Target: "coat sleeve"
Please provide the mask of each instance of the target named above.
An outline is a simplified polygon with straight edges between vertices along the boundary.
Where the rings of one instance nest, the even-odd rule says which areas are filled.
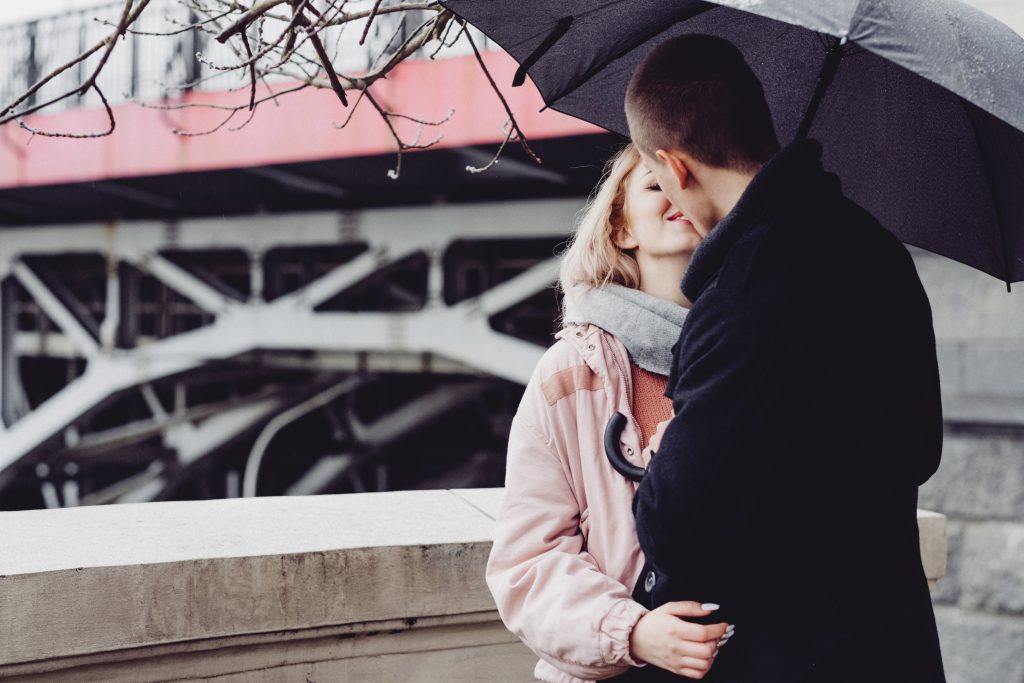
[[[639,541],[649,566],[671,578],[671,585],[685,592],[688,599],[722,604],[725,616],[743,581],[744,552],[749,551],[752,526],[763,511],[764,483],[777,474],[771,470],[773,454],[783,451],[788,431],[797,427],[800,412],[789,402],[801,392],[800,364],[790,360],[802,350],[782,337],[770,314],[743,306],[740,293],[716,290],[705,293],[699,305],[714,315],[699,315],[696,309],[690,314],[677,354],[669,384],[675,412],[633,500]],[[661,594],[651,604],[681,597]]]
[[[629,588],[601,571],[593,557],[586,551],[579,525],[580,509],[563,464],[551,439],[523,416],[521,407],[511,427],[507,466],[505,499],[497,521],[494,543],[486,571],[486,579],[505,625],[540,657],[567,674],[587,680],[604,678],[623,673],[631,666],[642,665],[629,657],[629,638],[633,627],[647,609],[631,599]]]

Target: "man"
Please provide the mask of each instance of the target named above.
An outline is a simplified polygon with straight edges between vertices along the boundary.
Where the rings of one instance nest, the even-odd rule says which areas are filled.
[[[722,608],[709,619],[735,624],[735,635],[721,647],[706,680],[733,683],[813,682],[930,683],[944,680],[934,618],[920,556],[916,513],[917,487],[937,469],[942,443],[942,422],[934,337],[928,301],[907,250],[870,215],[842,195],[838,178],[823,171],[817,142],[801,140],[780,151],[761,85],[733,45],[710,36],[681,36],[658,47],[637,70],[627,90],[626,111],[632,138],[669,199],[704,237],[681,286],[693,306],[678,341],[668,387],[675,409],[634,501],[638,535],[647,560],[633,597],[650,608],[678,599],[718,603]],[[631,671],[636,680],[675,679],[669,672],[649,666]]]

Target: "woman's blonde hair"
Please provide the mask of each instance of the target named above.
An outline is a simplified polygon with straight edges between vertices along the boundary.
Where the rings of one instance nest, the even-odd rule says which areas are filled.
[[[561,255],[559,286],[563,294],[562,323],[574,312],[580,296],[588,290],[612,282],[636,289],[640,283],[639,267],[633,255],[617,246],[613,241],[616,231],[625,229],[626,181],[641,160],[635,145],[629,143],[608,160],[601,181],[585,206],[577,216],[575,233]]]

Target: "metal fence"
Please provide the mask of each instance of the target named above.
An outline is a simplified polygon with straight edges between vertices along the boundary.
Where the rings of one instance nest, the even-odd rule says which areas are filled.
[[[189,89],[222,90],[244,86],[248,77],[246,70],[223,71],[208,66],[237,64],[241,59],[231,45],[218,44],[207,30],[181,30],[214,14],[201,15],[180,0],[153,0],[120,45],[114,50],[98,82],[111,104],[133,100],[152,101],[174,97]],[[0,73],[0,108],[5,106],[45,75],[69,61],[111,33],[125,4],[118,0],[0,28],[0,64],[7,65]],[[358,73],[372,67],[374,61],[395,51],[428,13],[408,12],[377,16],[364,44],[358,45],[364,22],[354,22],[343,27],[328,27],[321,35],[336,68],[343,73]],[[26,105],[44,102],[78,86],[100,60],[97,54],[61,74],[39,91]],[[55,111],[101,105],[97,94],[70,97],[48,110]],[[448,58],[472,52],[464,40],[438,51],[434,58]],[[267,37],[277,34],[284,24],[269,18],[264,27]],[[372,7],[372,1],[347,2],[346,11],[353,12]],[[474,31],[474,38],[482,49],[494,49],[485,36]],[[306,57],[315,58],[308,43],[298,52]],[[436,44],[415,57],[434,54]],[[282,80],[288,76],[276,75],[268,80]]]

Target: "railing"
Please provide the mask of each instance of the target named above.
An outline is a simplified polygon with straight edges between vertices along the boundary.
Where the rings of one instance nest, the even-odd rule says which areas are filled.
[[[203,61],[223,66],[241,61],[230,46],[217,43],[207,30],[181,30],[205,19],[179,0],[154,0],[132,27],[133,32],[114,50],[99,82],[110,103],[162,100],[192,89],[223,90],[244,85],[248,76],[246,71],[217,71]],[[109,2],[25,22],[0,27],[0,63],[6,66],[0,73],[0,108],[22,94],[41,77],[70,60],[111,33],[124,6],[123,1]],[[364,44],[357,44],[363,25],[356,21],[346,27],[328,27],[321,34],[335,67],[345,74],[366,71],[375,60],[401,46],[404,32],[416,30],[419,11],[379,15],[375,20]],[[96,55],[63,73],[25,102],[26,106],[52,98],[77,86],[90,74],[100,56]],[[94,91],[81,97],[71,97],[46,110],[50,112],[101,105]],[[464,40],[437,53],[436,58],[460,56],[471,52]],[[354,12],[373,6],[371,0],[357,0],[346,3],[346,11]],[[494,49],[485,36],[474,31],[474,38],[482,49]],[[437,46],[431,46],[415,57],[432,54]],[[267,22],[267,36],[273,35],[273,22]],[[175,33],[171,35],[143,35],[139,33]]]
[[[530,680],[536,657],[501,626],[483,576],[502,488],[244,499],[90,507],[62,510],[0,513],[4,551],[0,556],[0,679],[16,681],[132,681],[196,680],[243,681],[491,681],[499,683]],[[945,517],[920,511],[921,552],[927,577],[933,582],[945,573]]]

